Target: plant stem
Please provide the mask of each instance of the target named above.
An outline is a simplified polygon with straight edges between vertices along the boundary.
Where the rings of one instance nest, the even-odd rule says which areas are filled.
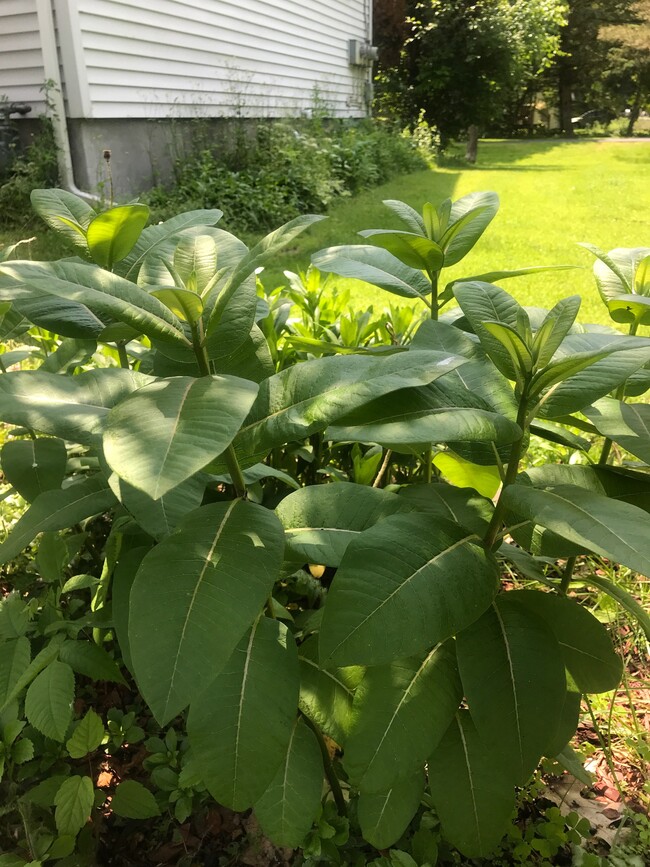
[[[329,783],[336,806],[339,814],[343,817],[347,817],[347,805],[338,778],[335,773],[331,758],[321,730],[308,716],[302,714],[304,721],[314,733],[320,748],[322,756],[325,774]]]
[[[577,558],[575,555],[567,559],[564,571],[563,570],[560,586],[558,592],[562,595],[566,595],[572,578]]]
[[[377,475],[372,485],[373,488],[379,488],[381,484],[383,478],[390,463],[393,453],[391,449],[387,449],[383,462]]]
[[[484,540],[484,547],[488,550],[492,549],[499,536],[505,507],[503,503],[503,492],[507,487],[515,482],[517,475],[520,461],[523,455],[526,432],[527,389],[525,387],[520,400],[517,418],[517,423],[522,431],[522,436],[512,444],[505,474],[497,502],[487,531]]]
[[[234,447],[230,444],[227,448],[224,454],[226,465],[238,498],[246,498],[247,494],[247,489],[241,468],[238,461]],[[192,326],[192,336],[193,348],[201,376],[207,376],[211,375],[210,364],[206,349],[197,326]]]
[[[432,446],[433,445],[429,444],[424,454],[425,472],[425,479],[428,484],[430,484],[432,480],[432,462],[433,458],[432,451]]]
[[[429,273],[432,288],[431,305],[431,318],[434,320],[438,320],[439,315],[438,300],[438,288],[439,272],[435,271]]]
[[[120,363],[120,367],[126,369],[130,369],[130,366],[124,342],[118,341],[120,342],[116,342],[116,346]]]

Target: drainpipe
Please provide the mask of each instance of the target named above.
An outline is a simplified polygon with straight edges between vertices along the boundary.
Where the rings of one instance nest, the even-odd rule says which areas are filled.
[[[51,0],[36,0],[37,12],[41,43],[45,80],[54,82],[54,86],[48,94],[48,109],[53,128],[54,136],[57,149],[59,170],[62,184],[66,190],[89,202],[100,202],[100,197],[81,190],[75,184],[73,164],[67,127],[65,107],[60,79],[60,75],[56,36]]]

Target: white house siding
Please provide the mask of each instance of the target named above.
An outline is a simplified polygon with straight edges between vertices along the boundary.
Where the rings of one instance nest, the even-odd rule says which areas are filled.
[[[90,108],[79,108],[77,117],[110,118],[216,117],[273,117],[302,114],[316,107],[336,116],[363,116],[366,112],[365,92],[368,70],[348,64],[348,40],[369,38],[371,0],[174,0],[159,0],[147,6],[140,0],[66,0],[78,9],[80,36]]]
[[[33,106],[33,115],[38,114],[44,107],[42,88],[45,80],[35,0],[0,0],[0,98],[5,97],[10,101],[27,102]]]

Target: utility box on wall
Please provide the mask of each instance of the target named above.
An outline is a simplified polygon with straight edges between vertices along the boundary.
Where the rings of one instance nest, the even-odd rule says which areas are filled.
[[[348,44],[349,46],[349,61],[350,65],[359,66],[369,66],[378,59],[378,48],[367,42],[355,39],[350,39]]]

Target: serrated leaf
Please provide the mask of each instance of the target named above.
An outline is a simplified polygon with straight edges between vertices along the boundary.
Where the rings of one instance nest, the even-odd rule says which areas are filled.
[[[75,836],[84,826],[90,817],[94,802],[94,791],[92,781],[88,776],[75,776],[68,778],[63,782],[56,795],[54,801],[56,807],[55,814],[55,822],[59,834]]]
[[[556,637],[563,655],[565,664],[580,692],[587,693],[607,692],[619,686],[623,670],[622,661],[615,651],[610,637],[606,629],[589,611],[574,600],[535,590],[519,591],[510,598],[527,607],[544,620]]]
[[[106,681],[123,684],[125,683],[118,666],[103,648],[92,642],[81,639],[65,641],[59,650],[59,659],[67,664],[76,672],[96,681]]]
[[[276,513],[285,530],[285,538],[288,556],[301,562],[338,566],[349,543],[362,532],[390,515],[400,512],[413,511],[413,507],[390,492],[354,483],[341,482],[335,484],[306,486],[284,498],[276,508]]]
[[[192,703],[188,719],[188,734],[194,758],[200,763],[205,784],[215,799],[233,810],[244,810],[256,803],[271,783],[287,752],[297,708],[299,684],[298,659],[294,641],[284,625],[261,616],[251,630],[241,641],[230,659],[207,690],[203,691]]]
[[[358,800],[357,813],[359,822],[364,839],[377,849],[385,849],[397,842],[404,832],[417,811],[424,792],[424,773],[420,771],[410,775],[384,792],[372,793],[362,792]]]
[[[16,557],[40,533],[65,529],[91,516],[106,511],[115,505],[116,499],[102,476],[96,475],[88,477],[61,490],[47,491],[37,496],[33,503],[13,527],[8,537],[0,546],[0,563],[8,562]]]
[[[28,688],[25,699],[25,713],[30,723],[43,734],[62,743],[72,718],[72,703],[74,699],[74,677],[72,669],[67,664],[54,660],[37,676]]]
[[[206,687],[227,661],[265,602],[280,571],[283,547],[282,528],[274,514],[265,508],[246,501],[235,501],[204,506],[187,516],[176,531],[146,555],[138,572],[130,596],[129,643],[138,683],[156,718],[164,725]]]
[[[147,205],[141,204],[128,205],[113,207],[95,216],[87,227],[86,236],[88,250],[93,261],[104,268],[111,269],[115,263],[125,258],[135,245],[148,220],[150,211]]]
[[[54,438],[25,439],[6,442],[1,451],[2,470],[8,482],[29,502],[33,501],[39,494],[45,491],[60,488],[65,475],[67,456],[64,441]]]
[[[0,707],[4,704],[22,675],[26,672],[31,660],[30,642],[25,636],[6,639],[1,645],[0,660]]]
[[[178,377],[156,381],[132,394],[109,413],[103,439],[104,456],[111,468],[127,482],[157,500],[196,473],[228,447],[249,412],[257,393],[257,386],[249,381],[234,377],[205,376],[200,378]]]
[[[475,536],[442,519],[434,527],[428,515],[409,514],[392,516],[364,532],[348,546],[328,595],[320,635],[320,659],[327,664],[345,665],[358,664],[380,665],[392,662],[395,658],[415,655],[448,638],[474,621],[488,608],[497,590],[497,564],[484,550]]]
[[[110,808],[116,815],[126,818],[142,820],[160,815],[160,810],[152,793],[139,782],[132,780],[125,780],[118,785],[111,799]]]
[[[30,761],[34,758],[34,744],[29,738],[22,738],[14,744],[11,751],[11,757],[13,762],[20,764]]]
[[[41,807],[46,808],[54,806],[54,800],[56,795],[62,784],[66,779],[66,775],[56,775],[44,780],[40,783],[27,791],[22,797],[23,800],[36,804]]]
[[[369,245],[328,247],[314,254],[311,259],[313,266],[324,273],[333,273],[343,277],[358,279],[402,297],[424,299],[431,293],[431,283],[418,269],[407,266],[388,251]]]
[[[9,593],[0,600],[0,640],[13,639],[24,635],[27,631],[31,615],[29,607],[18,591],[15,590]]]
[[[395,661],[389,665],[369,668],[355,693],[353,705],[353,723],[345,743],[344,766],[352,783],[364,792],[386,792],[394,785],[417,773],[446,731],[454,717],[462,699],[462,689],[457,668],[453,643],[447,643],[435,647],[424,656]]]
[[[563,703],[566,683],[563,657],[555,636],[543,620],[516,602],[516,593],[500,595],[480,619],[456,635],[459,668],[467,701],[479,735],[508,772],[513,784],[524,785],[545,751]]]
[[[71,757],[75,759],[80,759],[93,752],[98,748],[102,741],[105,733],[103,722],[97,713],[91,708],[79,722],[75,728],[71,736],[66,743],[66,747]]]
[[[515,801],[514,787],[493,750],[480,738],[468,711],[461,710],[431,757],[428,766],[431,794],[446,839],[469,858],[483,858],[491,854],[504,835]]]
[[[300,846],[311,827],[320,807],[323,779],[323,766],[320,748],[314,734],[301,719],[297,717],[291,734],[286,755],[270,785],[254,806],[254,811],[263,831],[275,845],[296,848]]]

